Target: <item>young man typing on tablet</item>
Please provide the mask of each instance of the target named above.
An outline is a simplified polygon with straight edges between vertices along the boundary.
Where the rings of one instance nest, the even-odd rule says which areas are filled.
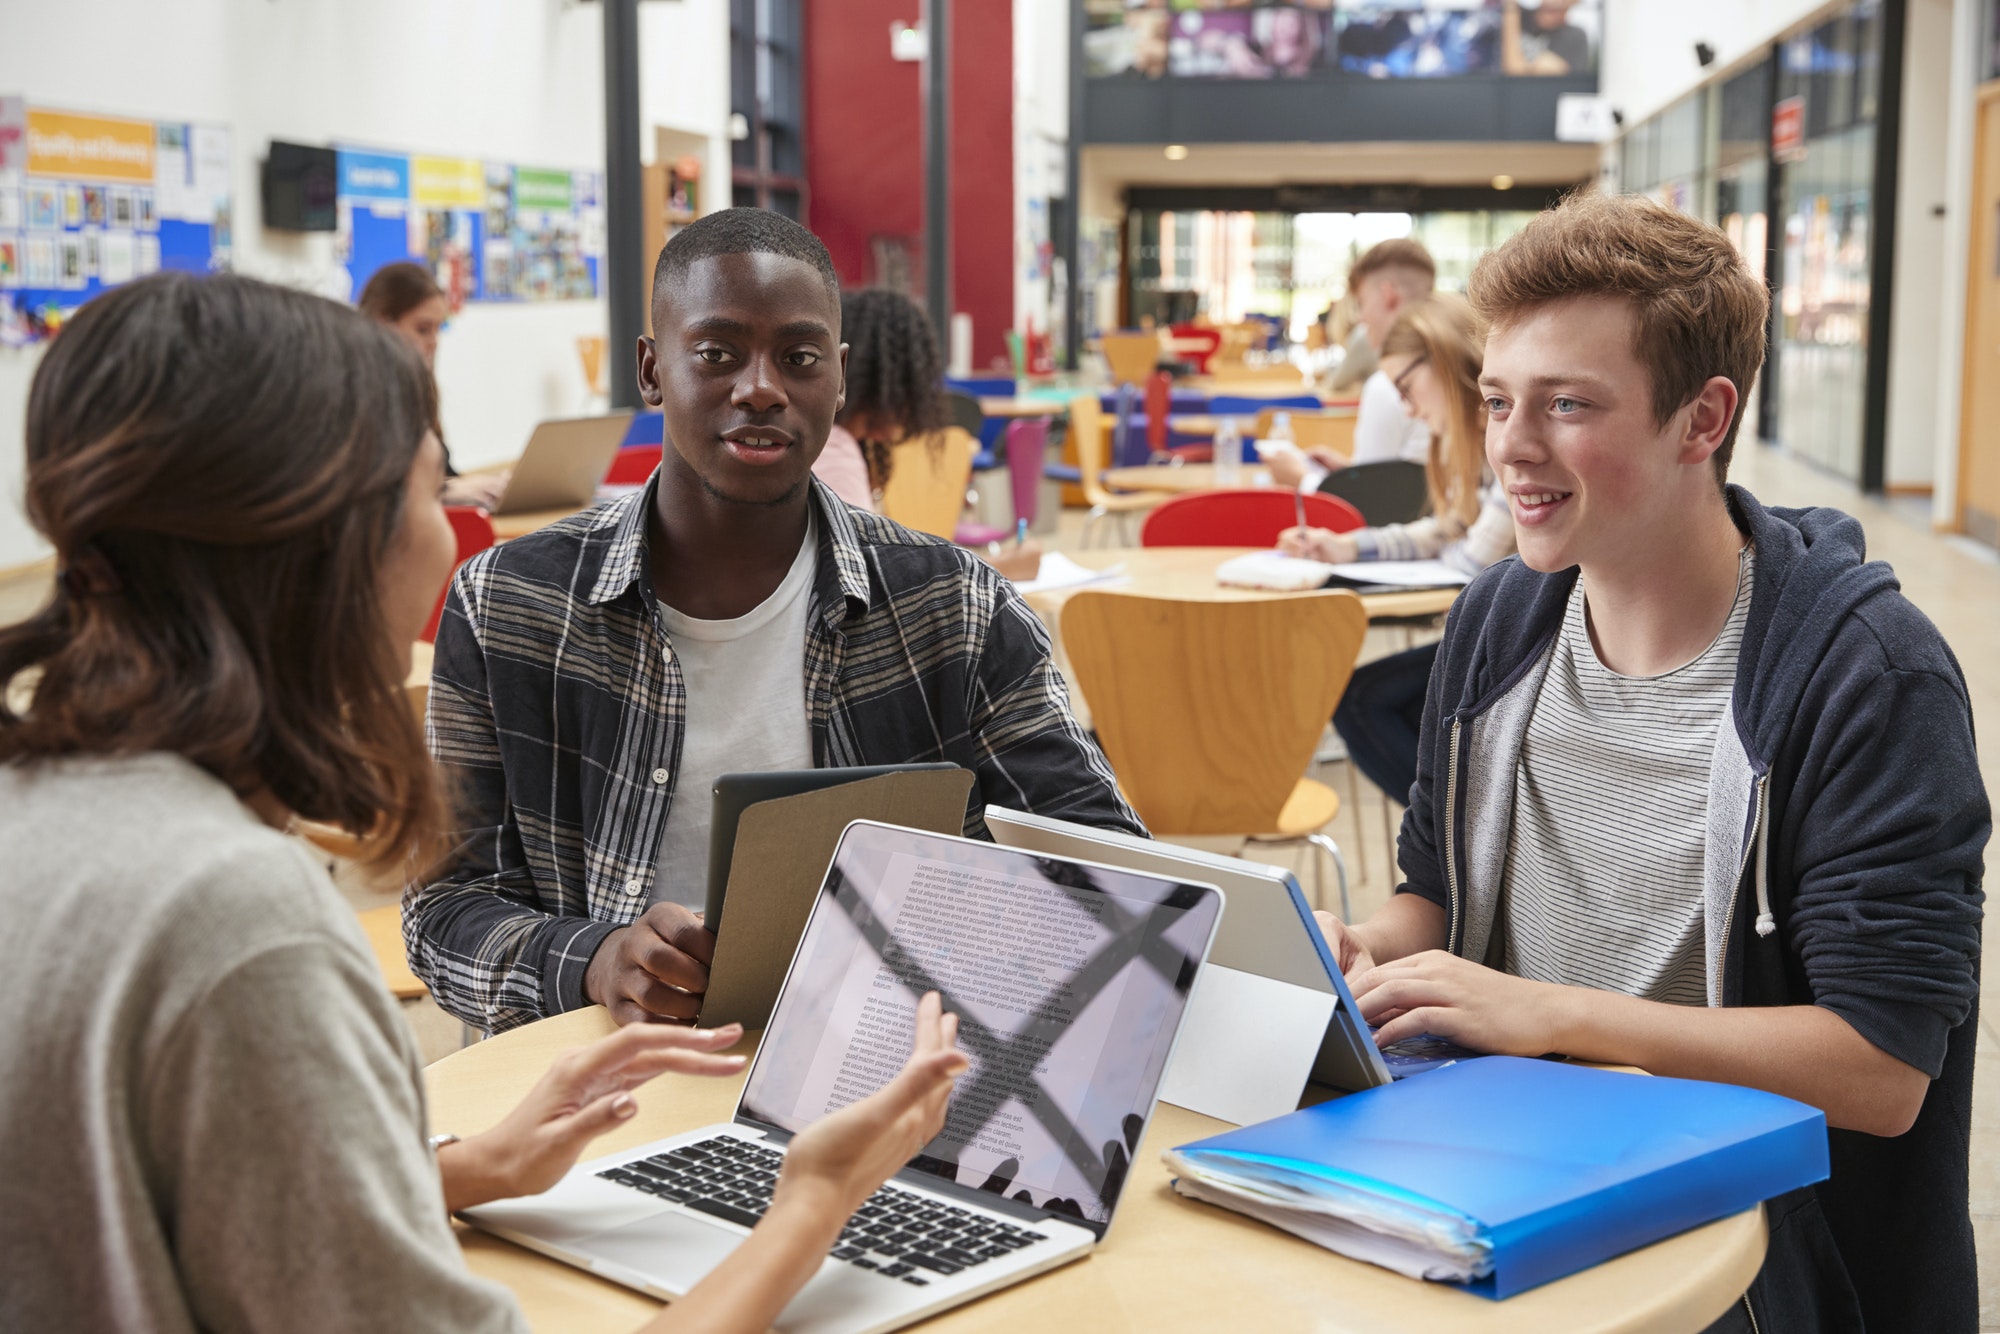
[[[637,349],[641,396],[664,412],[668,449],[646,489],[479,555],[454,577],[437,641],[428,719],[431,746],[461,802],[462,857],[442,877],[405,894],[405,933],[413,968],[448,1012],[490,1031],[595,1002],[623,1021],[692,1018],[703,999],[713,939],[691,911],[703,901],[711,779],[723,772],[950,761],[977,775],[966,832],[984,834],[980,811],[989,800],[1102,827],[1141,832],[1098,749],[1073,719],[1042,628],[1006,581],[968,552],[847,506],[810,475],[843,400],[838,284],[825,248],[805,229],[773,212],[735,208],[676,232],[655,269],[653,336]]]
[[[1766,338],[1767,294],[1716,229],[1644,200],[1573,197],[1482,261],[1469,294],[1490,325],[1481,382],[1489,410],[1488,461],[1510,495],[1521,555],[1486,571],[1454,608],[1431,682],[1413,795],[1400,840],[1401,891],[1365,925],[1325,928],[1382,1043],[1428,1031],[1489,1052],[1568,1056],[1768,1089],[1823,1108],[1832,1129],[1830,1181],[1770,1203],[1771,1248],[1748,1300],[1759,1330],[1972,1330],[1978,1307],[1966,1180],[1985,846],[1990,827],[1962,674],[1933,625],[1902,596],[1887,565],[1865,563],[1861,526],[1839,511],[1769,509],[1722,479]]]

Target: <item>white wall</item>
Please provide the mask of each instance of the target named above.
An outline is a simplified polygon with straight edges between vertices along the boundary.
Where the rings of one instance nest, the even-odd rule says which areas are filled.
[[[260,225],[257,165],[272,137],[310,143],[342,142],[553,167],[600,168],[604,160],[601,7],[572,0],[176,0],[170,8],[150,0],[0,0],[0,92],[25,94],[30,104],[116,115],[225,122],[234,131],[236,269],[334,295],[345,290],[329,236],[265,233]],[[437,368],[446,433],[461,468],[515,455],[536,421],[590,408],[575,338],[607,329],[605,302],[469,305],[453,319],[441,343]],[[642,6],[642,143],[649,152],[653,122],[718,133],[724,149],[711,171],[727,179],[728,70],[726,0],[684,0]],[[23,408],[38,350],[0,350],[0,570],[47,553],[20,513]]]
[[[705,137],[707,141],[699,211],[706,213],[730,207],[731,147],[727,129],[730,113],[728,0],[679,0],[675,3],[645,3],[638,10],[642,54],[640,100],[642,159],[648,163],[655,161],[653,126]]]
[[[1939,424],[1936,376],[1942,338],[1941,301],[1946,266],[1947,228],[1949,79],[1941,76],[1949,64],[1953,0],[1907,0],[1905,75],[1901,114],[1886,434],[1885,481],[1889,487],[1924,487],[1933,481]]]
[[[1042,335],[1061,328],[1061,312],[1051,307],[1054,295],[1048,269],[1032,280],[1027,276],[1036,243],[1047,239],[1058,250],[1062,239],[1052,233],[1048,202],[1065,194],[1065,162],[1068,136],[1069,0],[1013,0],[1015,318],[1023,330],[1031,317]]]
[[[1600,90],[1624,116],[1626,125],[1635,125],[1719,72],[1752,55],[1822,11],[1837,7],[1838,0],[1638,0],[1604,0],[1604,39],[1600,62]],[[1693,47],[1704,41],[1716,50],[1716,61],[1706,70],[1697,61]]]

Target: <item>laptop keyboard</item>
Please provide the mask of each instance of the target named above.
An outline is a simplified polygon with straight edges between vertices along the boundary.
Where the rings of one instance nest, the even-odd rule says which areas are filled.
[[[831,1254],[837,1260],[919,1287],[1046,1239],[1045,1234],[886,1183],[850,1218]],[[602,1171],[597,1176],[747,1227],[755,1227],[768,1207],[783,1155],[768,1146],[730,1136],[717,1136]]]

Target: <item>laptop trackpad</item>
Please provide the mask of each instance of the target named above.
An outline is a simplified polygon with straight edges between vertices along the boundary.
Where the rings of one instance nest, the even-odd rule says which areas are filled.
[[[593,1235],[576,1244],[574,1249],[588,1256],[628,1269],[674,1293],[684,1293],[721,1263],[745,1239],[743,1234],[672,1209]]]

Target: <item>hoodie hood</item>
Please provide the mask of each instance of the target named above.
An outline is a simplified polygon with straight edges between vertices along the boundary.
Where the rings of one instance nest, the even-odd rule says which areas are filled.
[[[1733,518],[1756,545],[1757,576],[1740,653],[1732,709],[1745,752],[1758,773],[1763,774],[1791,728],[1801,697],[1852,613],[1869,599],[1901,588],[1889,564],[1866,560],[1865,534],[1858,520],[1833,508],[1766,508],[1744,489],[1730,484],[1726,494]]]

